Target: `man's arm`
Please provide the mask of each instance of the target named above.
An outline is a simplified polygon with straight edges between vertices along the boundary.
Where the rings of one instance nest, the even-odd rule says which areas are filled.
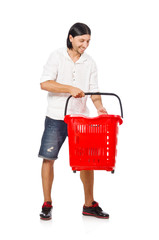
[[[92,95],[91,98],[95,107],[96,107],[98,114],[99,115],[104,114],[108,114],[106,110],[103,106],[101,96],[99,95]]]
[[[70,85],[66,85],[55,82],[57,81],[52,80],[48,80],[48,81],[43,82],[39,85],[41,85],[41,89],[44,90],[49,91],[47,92],[62,93],[70,93],[73,97],[78,98],[84,97],[85,96],[84,92],[80,89],[72,86]]]

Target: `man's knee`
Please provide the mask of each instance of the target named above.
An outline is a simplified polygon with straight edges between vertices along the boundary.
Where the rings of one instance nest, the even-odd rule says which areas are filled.
[[[54,165],[54,161],[56,160],[53,160],[43,159],[43,164],[48,164],[52,166]]]

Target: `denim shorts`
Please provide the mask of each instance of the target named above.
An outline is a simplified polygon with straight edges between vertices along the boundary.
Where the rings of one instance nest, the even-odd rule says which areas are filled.
[[[44,159],[51,160],[55,160],[58,158],[58,154],[60,149],[66,138],[68,136],[67,131],[67,124],[62,120],[55,120],[50,118],[46,116],[45,121],[45,127],[41,142],[41,144],[38,156]]]

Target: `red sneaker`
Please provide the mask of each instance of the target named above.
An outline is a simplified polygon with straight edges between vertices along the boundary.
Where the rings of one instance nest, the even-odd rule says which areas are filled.
[[[88,207],[87,208],[84,204],[83,209],[83,210],[82,214],[86,216],[93,216],[99,218],[107,219],[109,218],[109,214],[106,213],[100,208],[98,203],[94,201],[92,202],[92,206]]]
[[[53,206],[52,206],[51,202],[44,202],[43,207],[42,205],[42,210],[40,214],[40,219],[45,220],[51,220],[52,218],[52,210]]]

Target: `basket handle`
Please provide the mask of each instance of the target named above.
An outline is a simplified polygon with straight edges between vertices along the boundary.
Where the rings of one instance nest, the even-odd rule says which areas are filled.
[[[91,92],[93,93],[89,92],[83,93],[86,95],[107,95],[114,96],[118,98],[121,112],[121,116],[123,119],[123,110],[121,101],[118,95],[114,94],[115,93],[110,93],[96,92]],[[68,104],[69,101],[72,96],[72,95],[67,98],[65,107],[64,116],[65,116],[67,112],[67,108]]]

